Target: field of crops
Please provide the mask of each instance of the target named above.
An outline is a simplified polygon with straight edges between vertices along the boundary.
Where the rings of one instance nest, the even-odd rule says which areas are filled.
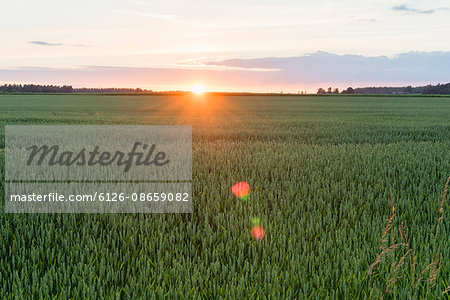
[[[0,95],[0,295],[2,299],[21,298],[127,299],[141,297],[228,299],[239,298],[359,298],[438,299],[450,296],[450,292],[443,294],[450,285],[450,220],[449,199],[441,203],[447,178],[450,174],[450,97],[261,96],[143,96],[60,95]],[[38,215],[4,214],[4,124],[191,124],[193,128],[193,180],[194,214],[150,214],[105,215],[101,214],[66,214]],[[246,206],[231,193],[230,189],[237,181],[247,181],[253,190]],[[251,217],[259,217],[267,236],[259,242],[251,236]],[[391,192],[395,209],[389,204]]]

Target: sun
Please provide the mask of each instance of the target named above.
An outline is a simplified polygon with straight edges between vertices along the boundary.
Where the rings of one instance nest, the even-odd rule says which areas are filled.
[[[192,87],[191,91],[196,94],[203,94],[206,90],[205,86],[201,84],[197,84]]]

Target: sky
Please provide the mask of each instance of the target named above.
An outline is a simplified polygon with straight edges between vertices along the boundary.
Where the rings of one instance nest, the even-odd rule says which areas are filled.
[[[5,12],[0,19],[0,83],[70,84],[76,87],[138,87],[156,90],[185,90],[196,84],[203,84],[210,91],[263,91],[278,92],[315,91],[318,87],[379,86],[436,84],[450,82],[450,28],[448,21],[450,14],[450,4],[447,0],[413,1],[380,0],[372,1],[359,0],[325,1],[280,0],[276,1],[258,0],[205,1],[201,0],[129,1],[104,0],[96,1],[6,1],[0,0]]]

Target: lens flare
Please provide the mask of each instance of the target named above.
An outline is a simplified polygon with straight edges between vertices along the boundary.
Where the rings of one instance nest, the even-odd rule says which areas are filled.
[[[253,237],[258,240],[262,240],[265,236],[266,233],[265,232],[264,228],[260,226],[254,226],[251,232]]]
[[[232,193],[237,197],[240,199],[245,201],[248,197],[250,193],[250,185],[246,182],[237,182],[231,189]]]
[[[241,181],[243,182],[239,182],[232,186],[231,190],[233,194],[241,200],[246,201],[250,194],[250,186],[248,182]],[[264,229],[261,225],[261,222],[259,217],[252,217],[251,220],[253,227],[251,231],[252,236],[257,240],[261,240],[265,238],[266,233]],[[244,204],[247,209],[247,212],[251,211],[245,202]]]

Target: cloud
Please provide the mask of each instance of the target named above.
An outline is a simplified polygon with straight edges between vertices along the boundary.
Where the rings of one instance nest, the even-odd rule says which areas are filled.
[[[52,46],[50,47],[57,46],[65,46],[82,47],[89,47],[88,45],[80,44],[73,44],[55,43],[51,43],[43,41],[30,41],[27,43],[42,46]]]
[[[140,11],[120,10],[119,13],[131,15],[139,16],[157,19],[166,20],[174,20],[178,18],[178,16],[177,15],[165,14]]]
[[[372,82],[387,83],[402,82],[411,84],[424,82],[447,81],[450,76],[450,52],[411,52],[399,54],[392,58],[385,56],[370,57],[359,55],[338,55],[320,51],[312,54],[296,57],[272,57],[249,59],[233,59],[210,62],[204,64],[253,69],[279,69],[279,72],[271,72],[273,81],[288,83],[317,83],[324,82],[337,83],[365,83]]]
[[[0,69],[0,82],[19,82],[65,85],[99,87],[140,87],[154,89],[185,89],[194,84],[199,82],[211,89],[217,90],[252,91],[272,91],[308,89],[312,92],[321,86],[325,87],[330,86],[342,88],[364,86],[392,86],[421,85],[441,83],[448,83],[450,76],[450,52],[411,52],[399,54],[394,57],[380,56],[340,55],[319,51],[311,54],[294,57],[268,57],[248,59],[231,59],[215,61],[203,61],[208,68],[197,67],[187,68],[135,68],[115,66],[94,66],[66,69],[36,68]],[[221,69],[211,69],[212,65],[226,67]]]
[[[61,46],[65,44],[61,43],[50,43],[42,41],[29,41],[28,43],[37,45],[46,46]]]
[[[397,11],[401,11],[414,13],[423,14],[430,14],[435,12],[435,9],[431,9],[425,10],[413,8],[407,5],[403,4],[401,5],[400,5],[392,7],[393,10]]]
[[[360,22],[378,22],[378,20],[373,18],[364,18],[362,19],[358,19],[355,21]]]

